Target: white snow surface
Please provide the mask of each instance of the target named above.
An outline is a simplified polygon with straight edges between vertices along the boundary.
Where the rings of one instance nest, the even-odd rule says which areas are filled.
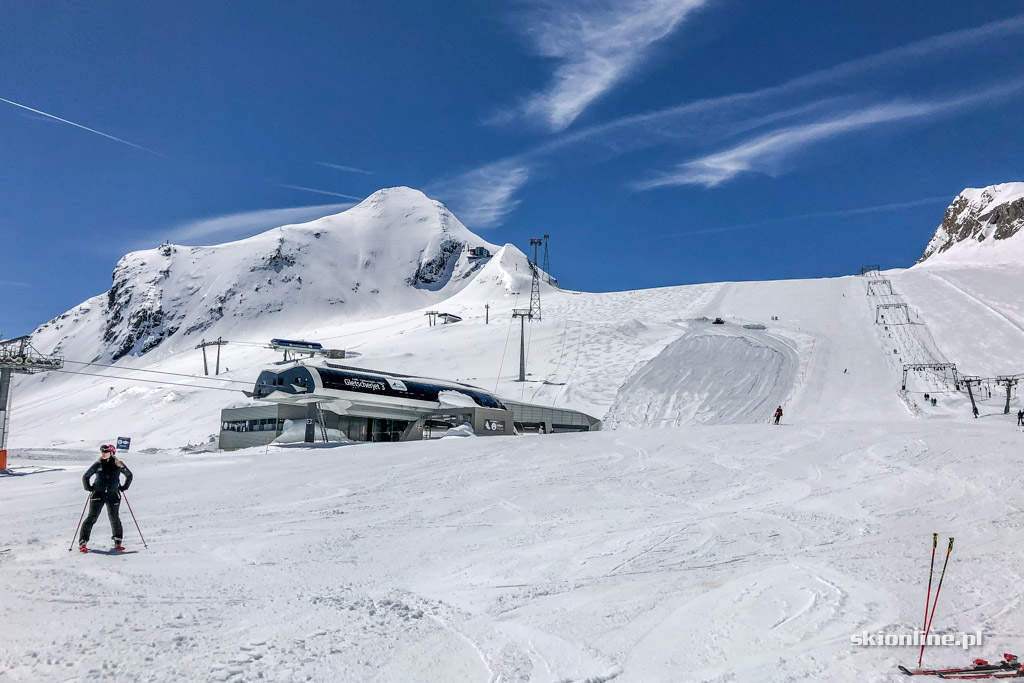
[[[697,285],[597,294],[542,288],[543,320],[527,323],[528,382],[517,383],[519,332],[510,312],[529,305],[530,275],[522,252],[505,246],[443,298],[405,302],[380,316],[316,316],[278,333],[348,350],[347,364],[468,382],[511,399],[578,409],[605,420],[605,431],[370,444],[279,444],[229,453],[215,450],[220,408],[246,403],[241,393],[278,354],[266,348],[270,319],[224,329],[220,378],[203,378],[201,353],[183,340],[106,365],[77,366],[92,375],[49,374],[19,378],[14,385],[8,473],[0,476],[0,679],[15,681],[374,681],[457,682],[898,681],[897,664],[916,665],[917,647],[856,647],[850,637],[864,633],[911,634],[922,625],[932,533],[939,533],[936,582],[947,537],[956,537],[932,631],[984,633],[984,643],[970,650],[929,646],[924,663],[953,665],[1022,650],[1024,586],[1017,549],[1024,544],[1024,481],[1015,392],[1006,416],[1002,386],[975,387],[981,417],[971,418],[969,398],[925,374],[911,373],[906,394],[900,392],[904,362],[955,362],[961,373],[986,377],[1024,373],[1024,272],[1001,261],[922,266],[883,273],[894,293],[868,296],[865,277]],[[128,496],[147,548],[123,504],[127,554],[68,552],[85,497],[79,480],[101,444],[130,435],[132,450],[119,454],[136,475]],[[85,362],[103,353],[88,331],[64,344],[66,358]],[[427,326],[427,308],[462,315],[460,324]],[[879,305],[905,303],[912,324],[901,324],[899,309],[884,309],[889,323],[875,323]],[[93,548],[109,548],[107,519],[102,515],[92,533]],[[785,408],[781,426],[768,424],[776,405]]]

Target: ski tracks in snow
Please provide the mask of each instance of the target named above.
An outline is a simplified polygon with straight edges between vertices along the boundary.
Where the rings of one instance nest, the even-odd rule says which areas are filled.
[[[690,321],[681,337],[667,346],[655,357],[634,371],[618,391],[607,420],[611,428],[642,427],[668,427],[697,424],[744,424],[764,422],[777,406],[785,403],[795,384],[800,363],[796,350],[788,341],[762,330],[748,329],[736,325],[716,326],[704,321]]]

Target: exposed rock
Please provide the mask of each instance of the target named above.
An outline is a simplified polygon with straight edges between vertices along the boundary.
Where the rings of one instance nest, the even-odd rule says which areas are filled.
[[[997,241],[1009,239],[1024,226],[1024,183],[1006,183],[980,189],[968,188],[958,195],[947,209],[942,221],[918,262],[924,261],[930,257],[947,251],[960,243],[972,242],[981,243],[988,239]]]

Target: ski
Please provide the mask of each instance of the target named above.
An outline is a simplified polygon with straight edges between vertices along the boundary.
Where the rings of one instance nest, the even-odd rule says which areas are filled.
[[[901,665],[897,667],[904,675],[933,675],[941,677],[972,677],[972,675],[983,678],[992,677],[994,673],[1001,677],[1011,677],[1022,676],[1021,666],[1016,656],[1009,654],[1004,654],[1004,661],[994,664],[990,664],[986,661],[981,659],[976,660],[972,665],[964,667],[954,667],[938,669],[910,669]]]
[[[965,673],[957,674],[937,674],[940,679],[984,679],[1024,677],[1024,672],[1018,670],[1000,673],[996,672]]]

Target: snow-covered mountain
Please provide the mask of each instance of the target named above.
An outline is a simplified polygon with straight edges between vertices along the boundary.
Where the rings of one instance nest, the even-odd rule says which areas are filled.
[[[957,196],[947,209],[943,219],[918,262],[941,260],[948,263],[954,262],[975,261],[980,258],[989,262],[1019,262],[1024,253],[1024,237],[1017,237],[1024,224],[1024,182],[1010,182],[982,188],[967,188]]]
[[[9,474],[0,476],[0,611],[8,628],[0,642],[0,671],[14,682],[70,679],[466,683],[481,681],[747,682],[900,680],[896,665],[918,662],[918,646],[860,647],[851,640],[864,634],[909,637],[920,627],[933,533],[957,538],[932,634],[983,633],[984,642],[970,649],[928,646],[924,664],[952,666],[1017,651],[1024,624],[1018,549],[1024,542],[1024,458],[1015,414],[1024,400],[995,377],[1024,374],[1016,349],[1024,346],[1024,271],[1005,256],[1019,238],[966,240],[914,267],[870,277],[715,283],[607,293],[572,292],[542,285],[542,319],[526,323],[527,382],[518,382],[519,323],[511,314],[530,300],[530,278],[523,253],[507,245],[477,268],[458,257],[436,291],[414,276],[429,247],[387,242],[371,226],[359,231],[360,253],[381,249],[372,267],[337,274],[317,262],[351,254],[344,240],[296,225],[229,246],[176,250],[169,277],[152,284],[166,258],[158,251],[120,291],[133,290],[113,346],[103,341],[108,302],[101,296],[39,333],[64,347],[68,371],[15,378]],[[603,432],[357,445],[285,444],[228,453],[214,452],[221,408],[241,400],[261,368],[281,357],[259,343],[285,323],[299,337],[344,346],[354,365],[467,381],[515,400],[580,409],[607,421]],[[92,530],[93,553],[69,555],[73,527],[84,506],[81,478],[101,443],[132,436],[126,460],[136,476],[122,509],[129,555],[105,555],[106,519]],[[151,291],[180,328],[146,353],[135,343],[111,368],[80,364],[129,340],[131,314]],[[216,294],[185,294],[189,267],[212,293],[244,282],[209,328],[185,336]],[[225,335],[222,375],[206,378],[195,342],[197,336]],[[912,364],[956,363],[962,375],[977,376],[970,398],[940,371],[905,371]],[[344,305],[321,302],[321,284],[360,281]],[[429,327],[419,306],[456,313],[463,322]],[[252,301],[261,296],[282,298],[282,311],[259,310]],[[392,233],[419,235],[398,208]],[[780,427],[767,423],[776,404],[786,411]]]
[[[32,335],[39,351],[114,361],[127,355],[140,356],[163,346],[170,350],[196,344],[203,337],[210,339],[266,330],[273,336],[286,336],[294,327],[325,320],[339,321],[384,316],[416,309],[446,299],[464,288],[488,261],[468,256],[473,247],[483,247],[493,254],[498,248],[472,233],[442,205],[416,190],[400,187],[380,190],[344,213],[301,224],[280,227],[241,241],[212,246],[180,246],[171,244],[127,254],[115,266],[112,288],[45,324]]]

